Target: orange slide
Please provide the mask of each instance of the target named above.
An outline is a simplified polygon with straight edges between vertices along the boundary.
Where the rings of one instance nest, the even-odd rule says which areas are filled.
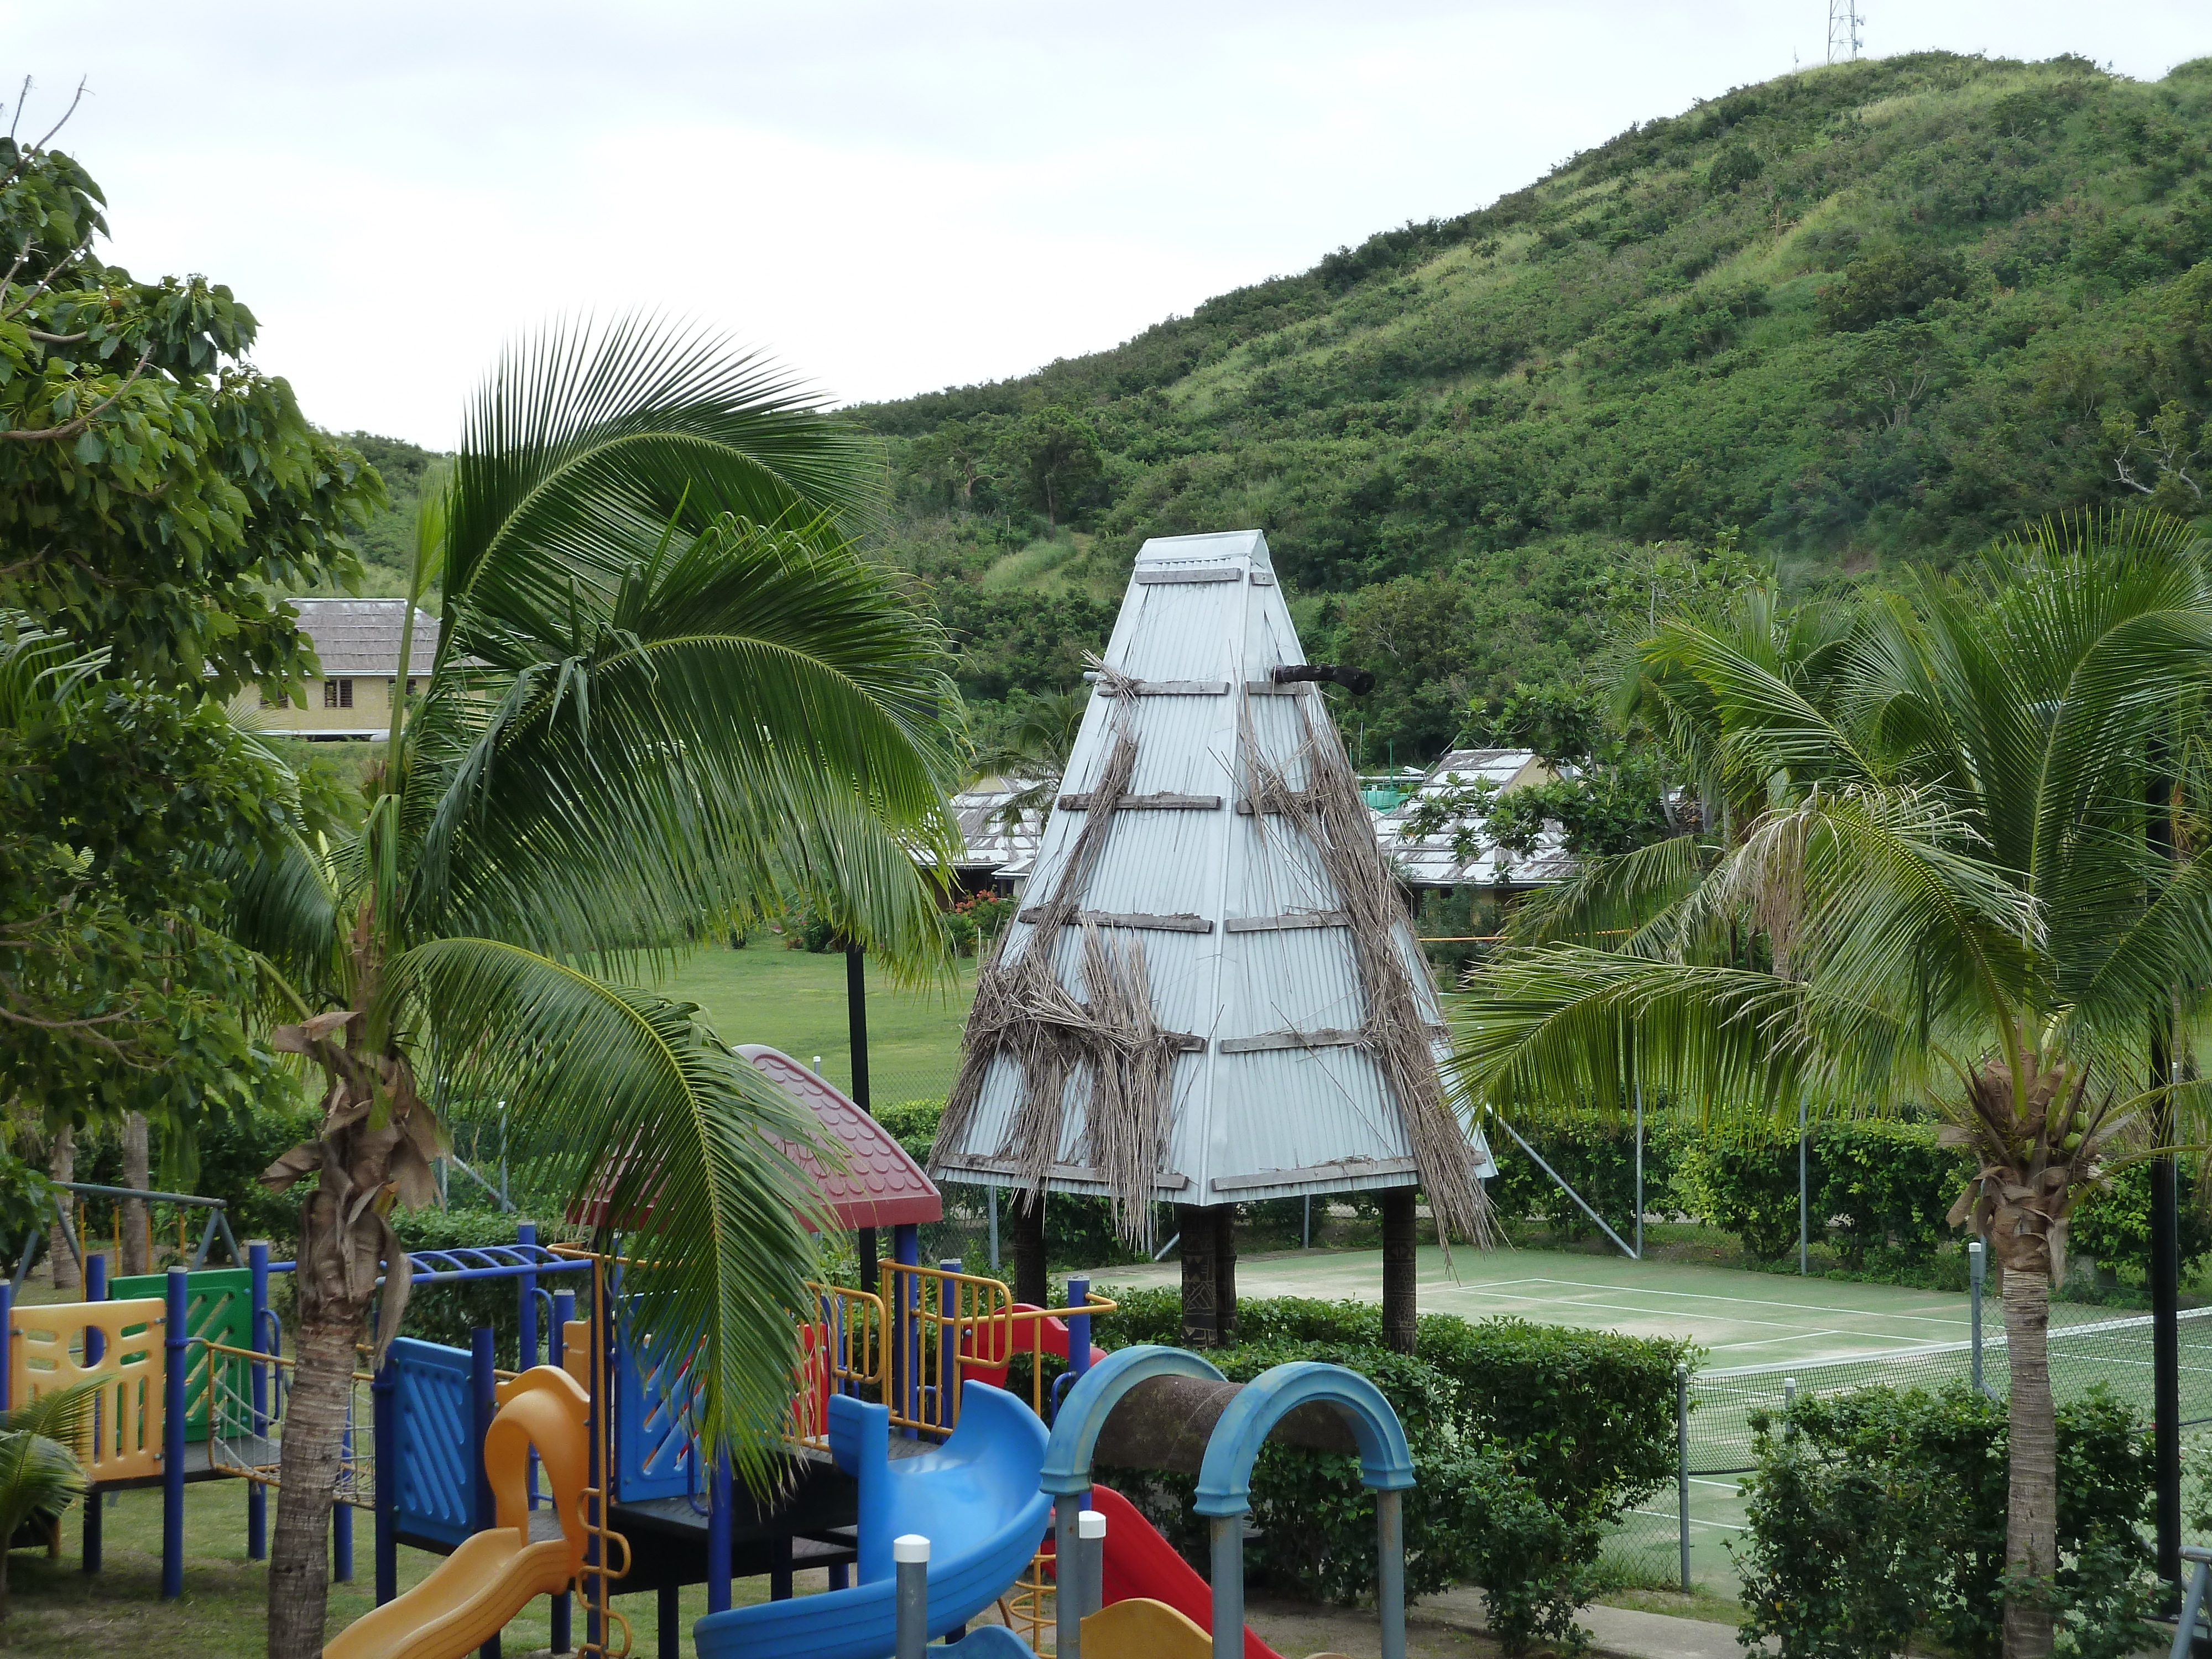
[[[323,1659],[465,1659],[520,1612],[534,1596],[567,1590],[582,1562],[586,1544],[583,1503],[587,1474],[586,1393],[570,1374],[557,1367],[538,1365],[498,1388],[500,1407],[487,1432],[483,1457],[496,1503],[495,1526],[470,1536],[419,1585],[356,1621],[323,1650]],[[533,1544],[528,1539],[527,1464],[534,1447],[550,1480],[562,1537]]]

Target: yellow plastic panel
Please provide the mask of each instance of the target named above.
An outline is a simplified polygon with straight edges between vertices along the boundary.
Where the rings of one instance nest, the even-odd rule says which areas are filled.
[[[12,1309],[13,1344],[9,1399],[22,1404],[53,1390],[94,1380],[101,1385],[92,1433],[78,1450],[90,1480],[98,1484],[160,1474],[165,1372],[165,1302],[158,1297],[122,1301],[18,1306]],[[89,1366],[83,1362],[83,1335],[89,1329],[104,1334],[104,1353]]]

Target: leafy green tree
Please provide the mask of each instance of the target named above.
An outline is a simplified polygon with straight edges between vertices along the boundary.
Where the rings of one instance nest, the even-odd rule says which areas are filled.
[[[633,985],[705,939],[799,905],[910,972],[942,959],[945,930],[912,851],[950,863],[954,701],[939,635],[907,607],[897,579],[837,533],[836,514],[868,506],[877,471],[868,446],[764,368],[707,340],[627,323],[599,335],[553,332],[505,358],[475,400],[446,484],[426,505],[412,586],[443,578],[439,653],[420,696],[398,700],[389,752],[355,830],[246,864],[233,883],[235,934],[263,952],[293,1018],[271,1039],[319,1071],[325,1091],[319,1130],[264,1176],[272,1188],[301,1184],[295,1379],[289,1398],[269,1594],[271,1659],[308,1659],[324,1643],[327,1518],[356,1352],[376,1304],[379,1351],[404,1316],[409,1275],[390,1212],[433,1200],[429,1161],[444,1145],[434,1099],[500,1098],[524,1141],[549,1149],[530,1180],[594,1204],[601,1234],[623,1231],[641,1322],[669,1341],[703,1343],[704,1435],[764,1487],[797,1358],[792,1314],[816,1258],[800,1218],[813,1204],[788,1148],[813,1141],[811,1121],[681,1004]]]
[[[1092,423],[1068,408],[1053,404],[1016,424],[1003,441],[1025,485],[1029,504],[1046,514],[1048,526],[1056,530],[1060,517],[1086,506],[1104,479],[1103,449]]]
[[[2176,520],[2136,514],[2057,522],[1996,549],[1972,574],[1873,604],[1833,648],[1790,662],[1692,620],[1665,625],[1642,651],[1646,669],[1727,792],[1723,833],[1686,835],[1587,866],[1576,881],[1516,919],[1517,945],[1478,973],[1461,1036],[1459,1076],[1474,1095],[1536,1118],[1568,1101],[1619,1114],[1639,1085],[1698,1108],[1718,1123],[1788,1125],[1799,1107],[1839,1115],[1929,1102],[1978,1168],[1955,1207],[2002,1261],[2010,1379],[2005,1650],[2010,1659],[2040,1659],[2051,1651],[2057,1487],[2052,1397],[2045,1344],[2051,1284],[2063,1276],[2069,1216],[2083,1194],[2154,1146],[2145,1109],[2164,1103],[2201,1118],[2203,1088],[2172,1088],[2150,1066],[2157,1044],[2192,1054],[2212,982],[2212,863],[2169,860],[2160,849],[2172,813],[2145,800],[2212,672],[2212,556]]]
[[[356,452],[307,424],[286,382],[262,375],[246,362],[258,325],[228,288],[198,276],[147,283],[95,257],[93,245],[106,231],[98,185],[66,154],[0,137],[0,605],[106,653],[116,675],[221,698],[251,683],[284,684],[313,672],[312,653],[278,594],[356,575],[359,563],[348,534],[382,498],[381,483]]]
[[[149,1119],[185,1146],[203,1114],[290,1092],[266,1049],[250,1042],[236,1012],[252,1000],[252,960],[207,924],[222,894],[209,849],[249,847],[304,825],[305,800],[269,754],[233,729],[215,702],[251,681],[283,684],[314,671],[313,654],[279,595],[285,588],[351,581],[359,569],[349,534],[382,498],[380,481],[352,450],[307,426],[286,385],[251,368],[255,319],[227,289],[198,277],[143,283],[94,252],[105,229],[99,186],[48,135],[35,143],[0,137],[0,1077],[64,1148],[76,1127],[121,1115],[140,1131]]]

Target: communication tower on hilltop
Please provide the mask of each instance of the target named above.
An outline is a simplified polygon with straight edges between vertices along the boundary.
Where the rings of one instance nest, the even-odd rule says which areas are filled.
[[[1863,18],[1856,7],[1856,0],[1829,0],[1829,12],[1826,60],[1831,63],[1856,59],[1861,53]]]

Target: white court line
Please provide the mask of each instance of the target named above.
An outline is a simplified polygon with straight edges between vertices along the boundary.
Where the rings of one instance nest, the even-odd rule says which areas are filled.
[[[1727,1491],[1736,1495],[1741,1495],[1741,1482],[1717,1480],[1692,1476],[1689,1484],[1711,1486]]]
[[[1745,1526],[1698,1519],[1693,1516],[1689,1519],[1689,1525],[1694,1528],[1700,1527],[1742,1532],[1749,1529]],[[1631,1513],[1668,1521],[1679,1526],[1680,1520],[1679,1515],[1639,1509],[1632,1510]]]
[[[1608,1311],[1640,1316],[1650,1319],[1665,1318],[1680,1310],[1656,1310],[1634,1304],[1626,1304],[1583,1299],[1563,1299],[1556,1296],[1515,1295],[1499,1292],[1490,1298],[1493,1301],[1517,1305],[1533,1304],[1581,1310]],[[1741,1315],[1726,1316],[1732,1322],[1786,1330],[1797,1328],[1790,1322],[1771,1319],[1764,1320]],[[1545,1281],[1516,1281],[1538,1284]]]
[[[1945,1316],[1895,1313],[1870,1310],[1858,1310],[1773,1299],[1723,1296],[1713,1293],[1684,1292],[1661,1290],[1642,1291],[1635,1287],[1539,1278],[1505,1281],[1513,1284],[1555,1285],[1617,1293],[1626,1291],[1642,1295],[1774,1308],[1822,1316],[1900,1320],[1959,1326],[1967,1324],[1966,1314]]]
[[[1753,1348],[1796,1340],[1812,1340],[1823,1337],[1860,1334],[1826,1330],[1814,1330],[1767,1339],[1711,1345],[1711,1352],[1719,1352],[1725,1350]]]

